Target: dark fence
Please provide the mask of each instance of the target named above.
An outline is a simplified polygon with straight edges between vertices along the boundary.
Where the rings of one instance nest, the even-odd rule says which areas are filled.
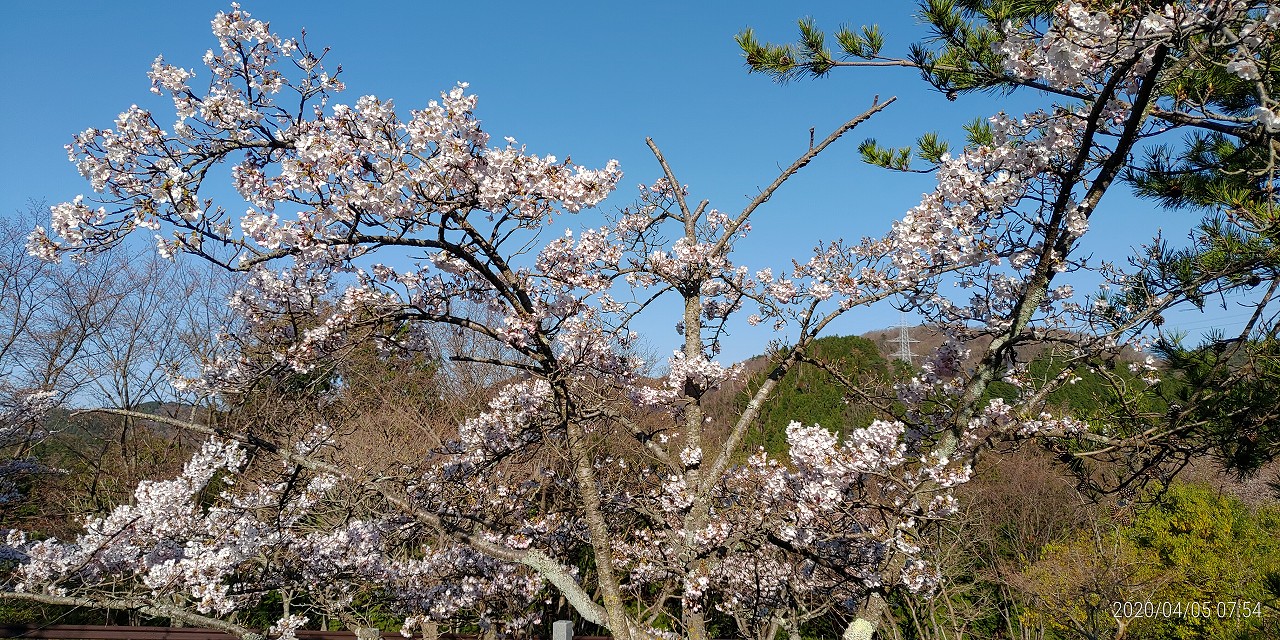
[[[113,626],[78,625],[0,625],[0,636],[7,638],[21,638],[63,640],[236,640],[235,636],[215,630],[196,628],[168,627]],[[312,640],[354,640],[355,636],[354,632],[337,632],[327,639],[316,638]]]

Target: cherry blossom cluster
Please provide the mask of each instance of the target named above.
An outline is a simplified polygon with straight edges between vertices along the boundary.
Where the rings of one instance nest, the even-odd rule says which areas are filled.
[[[276,482],[266,479],[238,489],[234,481],[245,478],[246,451],[231,443],[209,440],[175,479],[140,483],[132,503],[84,521],[84,533],[66,542],[52,538],[32,541],[18,531],[8,534],[6,554],[21,559],[8,588],[18,591],[63,595],[143,589],[149,599],[186,602],[199,613],[223,615],[254,605],[269,590],[305,589],[311,605],[326,613],[348,614],[356,596],[377,591],[387,604],[406,613],[406,629],[425,618],[443,620],[463,616],[518,628],[534,622],[518,605],[512,610],[507,603],[532,601],[544,587],[535,574],[461,546],[415,542],[402,515],[381,516],[374,520],[350,520],[327,527],[318,526],[336,489],[337,477],[318,474],[297,487],[297,469],[286,469]],[[279,619],[269,631],[286,638],[308,621],[308,615],[294,612]],[[207,507],[211,482],[217,478],[224,487]],[[395,551],[418,544],[410,554]]]
[[[20,479],[43,470],[44,466],[26,454],[32,444],[38,442],[48,434],[45,423],[48,412],[56,405],[57,393],[50,391],[34,391],[12,388],[7,378],[0,377],[0,451],[4,452],[0,462],[0,505],[16,500],[22,495]]]
[[[460,294],[493,301],[485,274],[502,255],[497,245],[480,265],[463,259],[476,245],[517,227],[534,230],[550,222],[555,210],[574,212],[597,203],[613,189],[620,175],[615,162],[600,170],[587,170],[549,156],[528,155],[511,141],[494,149],[473,114],[477,100],[460,85],[402,121],[391,101],[364,95],[352,105],[329,104],[330,95],[343,87],[302,44],[273,35],[264,23],[235,6],[213,20],[219,46],[204,57],[211,88],[201,96],[190,87],[198,74],[157,60],[150,74],[155,92],[172,97],[180,120],[169,131],[161,127],[149,111],[135,106],[121,115],[113,129],[90,129],[76,137],[68,152],[99,195],[101,206],[90,207],[83,197],[53,207],[51,230],[37,229],[30,238],[31,251],[48,259],[67,251],[93,251],[139,229],[171,231],[156,238],[162,255],[218,244],[233,251],[216,259],[252,274],[232,304],[252,325],[280,327],[279,319],[300,309],[314,311],[331,288],[346,286],[336,310],[300,338],[283,358],[290,367],[305,371],[314,360],[341,348],[348,329],[406,308],[434,314]],[[383,264],[372,278],[359,263],[371,235],[386,245],[421,246],[408,238],[429,226],[441,227],[447,240],[429,244],[431,266],[403,272]],[[198,194],[208,166],[229,161],[237,192],[251,205],[239,219]],[[509,329],[503,337],[516,344],[541,315],[570,315],[563,291],[547,287],[535,308],[507,309]],[[591,273],[556,260],[553,246],[547,248],[548,276]],[[567,280],[564,285],[598,290],[602,281]],[[283,112],[281,95],[303,105],[296,114]],[[267,266],[276,258],[293,262],[281,270]],[[582,247],[575,255],[596,256],[597,249]]]
[[[1096,326],[1095,309],[1075,300],[1075,287],[1069,284],[1043,284],[1066,272],[1098,268],[1070,255],[1077,240],[1085,234],[1099,194],[1088,187],[1109,184],[1113,177],[1094,183],[1111,155],[1122,152],[1112,146],[1116,140],[1160,132],[1132,109],[1159,51],[1198,37],[1229,48],[1231,55],[1220,63],[1233,72],[1249,76],[1272,37],[1277,11],[1255,2],[1228,1],[1208,3],[1165,3],[1148,15],[1137,8],[1106,8],[1079,2],[1059,3],[1048,22],[1005,23],[1000,29],[1004,37],[993,45],[1011,80],[1082,100],[1076,104],[1037,111],[1016,118],[1001,113],[989,120],[990,141],[941,158],[936,167],[937,187],[899,221],[885,239],[864,241],[862,255],[891,255],[892,281],[911,289],[910,305],[961,338],[1013,331],[1015,340],[1029,338],[1032,325],[1079,332]],[[1269,127],[1271,98],[1259,83],[1259,105],[1253,120]],[[943,283],[971,291],[968,299],[940,292]],[[1036,312],[1030,319],[1017,316],[1028,307]],[[1017,372],[1009,371],[1012,381],[1021,379]]]
[[[13,588],[20,591],[41,591],[62,595],[77,587],[106,584],[120,576],[142,573],[141,580],[154,590],[163,590],[182,578],[181,588],[189,594],[200,611],[228,613],[246,602],[232,595],[220,578],[250,555],[262,543],[209,549],[206,542],[238,530],[243,534],[249,533],[235,526],[238,516],[222,509],[202,515],[196,496],[218,473],[239,468],[245,462],[244,452],[232,444],[210,441],[186,465],[180,477],[165,481],[145,481],[136,488],[133,504],[120,506],[106,516],[89,518],[84,525],[85,532],[67,544],[54,538],[33,542],[11,537],[17,551],[28,559],[15,570]],[[203,530],[204,536],[191,535]]]
[[[1248,81],[1260,81],[1263,50],[1275,40],[1280,21],[1280,10],[1268,4],[1241,0],[1225,0],[1218,2],[1174,2],[1161,4],[1158,11],[1139,15],[1135,10],[1117,12],[1080,2],[1065,2],[1056,6],[1051,27],[1042,33],[1011,23],[1004,25],[1007,37],[994,45],[994,50],[1003,58],[1006,72],[1022,80],[1041,81],[1056,88],[1096,92],[1103,87],[1106,69],[1115,69],[1136,59],[1132,71],[1137,74],[1144,73],[1155,45],[1206,33],[1214,44],[1230,47],[1229,57],[1217,62],[1228,72]],[[1269,132],[1277,131],[1275,100],[1262,88],[1252,118]]]
[[[1004,59],[1006,71],[1015,76],[1027,79],[1043,79],[1053,86],[1071,89],[1097,90],[1104,68],[1128,61],[1154,43],[1167,40],[1179,30],[1195,27],[1216,19],[1233,3],[1237,12],[1248,4],[1241,2],[1199,3],[1170,3],[1165,5],[1162,12],[1143,15],[1138,19],[1117,19],[1113,13],[1103,10],[1093,10],[1078,2],[1066,2],[1056,6],[1051,28],[1042,34],[1012,29],[1014,25],[1005,25],[1012,31],[1007,38],[994,46],[995,50]]]
[[[33,438],[39,438],[43,432],[42,424],[46,415],[56,405],[57,395],[54,391],[23,391],[9,388],[8,381],[0,378],[0,447],[8,447]]]
[[[681,527],[697,496],[682,474],[669,475],[662,485],[663,493],[650,501],[641,495],[630,496],[628,508],[655,516],[663,526],[639,528],[631,538],[615,546],[618,561],[630,569],[628,587],[640,593],[674,580],[680,582],[683,606],[695,609],[710,605],[737,618],[743,629],[761,629],[794,613],[795,603],[806,602],[816,607],[856,602],[868,587],[899,585],[926,594],[938,583],[938,573],[917,556],[922,549],[912,541],[918,527],[928,521],[952,515],[957,507],[950,489],[968,480],[971,470],[959,453],[956,458],[923,457],[909,451],[906,425],[899,422],[876,421],[865,428],[851,430],[843,439],[822,426],[793,423],[786,429],[790,453],[784,463],[760,452],[729,474],[715,490],[715,507],[709,521],[693,530]],[[709,558],[690,573],[673,551],[689,544],[695,557]],[[902,558],[897,573],[884,573],[890,556]],[[700,453],[685,449],[685,458],[696,458]]]
[[[700,354],[692,358],[687,357],[683,351],[676,351],[670,359],[667,383],[672,390],[685,390],[689,385],[698,390],[689,395],[699,395],[704,391],[717,388],[726,381],[734,379],[740,376],[743,368],[741,364],[727,367]]]
[[[504,387],[489,404],[489,410],[465,421],[459,428],[457,444],[460,450],[482,459],[508,454],[527,445],[531,438],[539,438],[541,434],[536,421],[542,416],[552,399],[552,388],[545,380],[532,380]]]

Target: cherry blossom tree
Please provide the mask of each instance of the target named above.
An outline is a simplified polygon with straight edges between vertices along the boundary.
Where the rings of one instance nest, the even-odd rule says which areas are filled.
[[[832,55],[823,33],[810,21],[802,21],[797,45],[760,44],[749,29],[738,36],[750,68],[782,78],[825,75],[837,67],[909,67],[951,99],[977,90],[1036,91],[1055,100],[1052,107],[1015,119],[1004,114],[969,126],[969,146],[955,158],[937,135],[921,136],[917,153],[944,182],[958,167],[991,167],[993,146],[1023,159],[1009,173],[978,173],[999,181],[1013,179],[1021,211],[999,215],[994,226],[981,215],[1000,211],[983,201],[970,201],[980,216],[963,215],[961,222],[978,221],[987,235],[957,234],[966,247],[1007,242],[1006,233],[1024,233],[1026,253],[1010,255],[1007,265],[966,271],[957,284],[979,291],[970,304],[959,306],[930,287],[914,307],[961,338],[984,336],[992,339],[975,370],[956,380],[964,385],[962,412],[970,412],[991,381],[1003,375],[1023,388],[1019,404],[1031,407],[1085,368],[1108,377],[1124,401],[1114,415],[1102,416],[1072,444],[1052,447],[1074,464],[1099,460],[1122,470],[1105,487],[1128,492],[1145,478],[1166,477],[1193,457],[1210,452],[1233,464],[1231,446],[1220,446],[1222,425],[1204,415],[1219,413],[1228,389],[1251,376],[1252,366],[1229,370],[1223,363],[1265,353],[1274,335],[1274,286],[1245,300],[1253,315],[1236,338],[1219,342],[1213,352],[1223,354],[1206,378],[1207,367],[1186,379],[1201,383],[1176,404],[1155,387],[1137,389],[1099,365],[1120,344],[1143,346],[1154,336],[1164,341],[1164,313],[1181,305],[1203,306],[1205,297],[1246,290],[1274,277],[1266,252],[1249,251],[1228,269],[1178,267],[1177,259],[1209,251],[1208,244],[1225,235],[1265,246],[1275,199],[1275,43],[1280,11],[1267,2],[1025,2],[931,0],[920,3],[920,15],[934,35],[900,58],[884,54],[885,37],[874,27],[836,31],[840,54]],[[1080,240],[1104,195],[1118,178],[1128,178],[1149,196],[1156,183],[1176,187],[1187,169],[1201,172],[1195,180],[1219,172],[1251,187],[1247,199],[1217,188],[1209,200],[1226,212],[1230,231],[1192,230],[1193,248],[1174,253],[1160,237],[1138,250],[1128,266],[1081,257]],[[1061,373],[1046,380],[1031,379],[1015,365],[1018,345],[1045,340],[1063,344]],[[862,149],[867,160],[894,169],[911,169],[912,148],[885,149],[869,141]],[[1103,281],[1102,292],[1081,303],[1068,280],[1090,278]],[[1154,358],[1129,367],[1154,382],[1158,374]],[[1166,158],[1187,139],[1187,164],[1175,168]],[[1223,156],[1194,151],[1208,139],[1217,139]],[[960,212],[944,190],[933,210]]]
[[[885,595],[895,588],[928,593],[939,578],[920,548],[928,526],[955,511],[950,489],[968,479],[975,456],[999,442],[1024,438],[1113,443],[1105,428],[1044,411],[1045,395],[1071,376],[1032,381],[1014,359],[1016,346],[1079,325],[1097,329],[1067,345],[1080,361],[1117,352],[1159,303],[1114,314],[1075,297],[1065,274],[1092,270],[1120,276],[1073,253],[1104,195],[1140,139],[1172,125],[1150,120],[1154,88],[1191,40],[1244,30],[1270,39],[1277,16],[1229,3],[1163,3],[1147,12],[1116,13],[1067,2],[1045,22],[1014,23],[990,46],[1010,74],[1075,101],[1017,117],[998,114],[957,155],[935,154],[937,187],[881,237],[823,244],[787,268],[741,264],[733,252],[766,202],[788,179],[848,132],[893,103],[878,101],[811,147],[740,211],[724,212],[696,199],[650,140],[661,175],[598,228],[566,229],[563,220],[602,201],[622,180],[616,162],[595,170],[531,153],[511,138],[495,146],[474,115],[478,100],[462,84],[405,116],[392,101],[367,96],[342,104],[340,72],[303,41],[283,38],[235,5],[212,21],[218,47],[205,55],[202,74],[156,59],[150,72],[154,92],[172,99],[177,120],[168,125],[136,105],[120,115],[112,129],[86,129],[67,149],[96,194],[52,207],[52,223],[29,236],[31,253],[51,260],[67,254],[86,259],[136,233],[152,233],[161,256],[195,255],[246,277],[229,304],[269,349],[226,349],[180,385],[230,398],[281,372],[307,376],[371,343],[387,358],[421,355],[501,369],[484,409],[460,422],[436,450],[395,470],[343,456],[340,434],[323,421],[302,430],[169,423],[211,437],[176,479],[140,483],[132,502],[84,523],[84,534],[66,541],[9,534],[9,548],[19,559],[1,596],[46,602],[128,608],[253,635],[235,616],[270,592],[307,594],[268,630],[286,637],[322,610],[358,623],[361,604],[374,600],[404,615],[406,632],[426,622],[464,618],[507,632],[532,623],[537,601],[558,595],[579,616],[621,638],[707,638],[709,615],[730,616],[744,634],[767,640],[817,614],[841,618],[846,639],[869,638],[886,614]],[[950,329],[953,339],[896,390],[905,410],[838,437],[825,425],[789,425],[785,458],[744,450],[744,438],[784,374],[798,366],[823,366],[806,354],[812,342],[842,315],[897,295]],[[742,372],[714,359],[739,323],[772,325],[784,339],[775,344],[771,369],[733,419],[714,425],[702,406],[707,394]],[[669,297],[679,301],[676,327],[683,341],[656,378],[635,351],[634,319],[660,312]],[[246,211],[238,216],[206,194],[225,167]],[[983,401],[986,386],[1004,377],[1024,389],[1017,402]],[[450,350],[441,328],[502,348]],[[970,370],[964,345],[975,333],[993,338]],[[973,297],[957,302],[941,294],[942,284],[960,283]],[[1227,62],[1243,70],[1252,50],[1241,44]],[[1249,119],[1266,131],[1268,102]]]

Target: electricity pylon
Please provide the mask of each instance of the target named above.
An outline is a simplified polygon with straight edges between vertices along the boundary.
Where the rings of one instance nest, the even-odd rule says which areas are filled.
[[[920,341],[911,338],[907,321],[907,317],[905,312],[901,312],[898,328],[898,337],[894,340],[890,342],[898,343],[898,349],[894,356],[897,359],[905,362],[910,365],[914,364],[914,355],[911,348],[911,343],[917,343]]]

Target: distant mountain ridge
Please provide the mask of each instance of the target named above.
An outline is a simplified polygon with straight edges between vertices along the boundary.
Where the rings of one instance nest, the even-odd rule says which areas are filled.
[[[916,325],[908,327],[909,338],[918,341],[912,344],[912,351],[916,357],[913,366],[919,366],[924,359],[944,343],[946,335],[940,328],[928,325]],[[860,335],[875,344],[886,359],[894,359],[899,348],[896,341],[900,333],[897,326],[866,332]],[[1059,343],[1055,341],[1045,341],[1037,343],[1024,343],[1017,348],[1018,358],[1022,361],[1034,360]],[[977,363],[980,354],[990,342],[990,338],[979,338],[966,345],[970,350],[970,358],[965,365],[972,366]],[[1121,349],[1119,357],[1120,362],[1135,362],[1143,360],[1147,354],[1141,353],[1129,347]]]

